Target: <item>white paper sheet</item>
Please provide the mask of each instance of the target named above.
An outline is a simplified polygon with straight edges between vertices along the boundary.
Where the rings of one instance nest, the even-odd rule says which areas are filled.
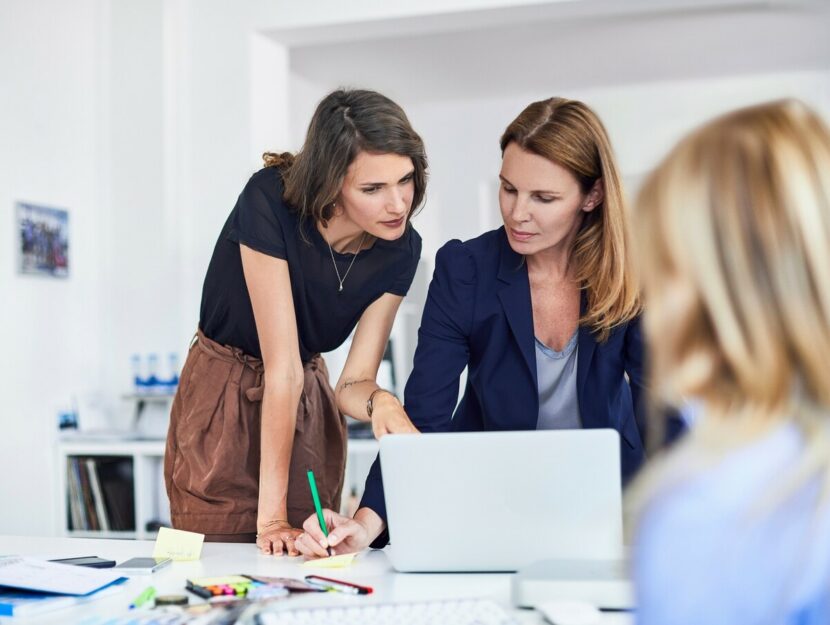
[[[80,596],[89,594],[120,580],[127,579],[120,574],[104,570],[66,564],[55,563],[19,556],[1,556],[0,561],[0,586],[43,592]]]

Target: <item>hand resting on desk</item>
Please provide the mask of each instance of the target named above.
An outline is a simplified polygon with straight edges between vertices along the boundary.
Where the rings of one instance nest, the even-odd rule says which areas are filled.
[[[321,530],[316,514],[309,516],[303,525],[304,532],[293,542],[297,550],[308,559],[322,558],[329,557],[326,547],[331,547],[332,555],[352,553],[366,549],[384,528],[384,521],[372,510],[368,508],[362,508],[351,518],[341,515],[329,509],[323,509],[323,513],[329,534],[328,539]]]
[[[260,530],[257,535],[256,543],[262,553],[268,555],[272,554],[277,555],[287,554],[289,556],[295,556],[299,555],[296,546],[296,539],[298,535],[302,534],[302,530],[291,527],[289,523],[282,521],[276,521]]]

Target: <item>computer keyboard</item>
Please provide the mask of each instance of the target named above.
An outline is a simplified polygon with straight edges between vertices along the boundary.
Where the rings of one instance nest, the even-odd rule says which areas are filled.
[[[368,604],[361,606],[345,606],[287,610],[261,613],[256,616],[258,625],[511,625],[516,625],[517,621],[509,616],[505,610],[491,600],[479,599],[470,599],[386,604]]]

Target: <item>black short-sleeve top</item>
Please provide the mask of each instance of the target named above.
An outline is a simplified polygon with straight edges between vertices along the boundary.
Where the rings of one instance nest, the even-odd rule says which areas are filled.
[[[253,311],[242,268],[240,244],[265,254],[285,260],[288,265],[297,325],[301,361],[306,362],[316,354],[333,350],[344,342],[356,325],[364,310],[384,293],[405,296],[413,279],[421,251],[421,238],[410,224],[399,239],[392,241],[377,239],[371,248],[359,252],[358,256],[333,252],[341,278],[355,258],[341,291],[328,245],[311,219],[301,220],[295,210],[283,200],[283,184],[279,170],[270,166],[254,174],[241,193],[220,234],[209,265],[203,288],[200,315],[200,327],[206,336],[222,344],[239,348],[247,354],[262,358]]]

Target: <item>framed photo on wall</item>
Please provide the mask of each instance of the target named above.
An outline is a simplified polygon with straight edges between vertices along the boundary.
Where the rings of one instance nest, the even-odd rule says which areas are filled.
[[[18,238],[18,268],[20,274],[41,275],[62,278],[69,277],[69,246],[68,211],[61,209],[20,202],[16,202],[16,230]]]

